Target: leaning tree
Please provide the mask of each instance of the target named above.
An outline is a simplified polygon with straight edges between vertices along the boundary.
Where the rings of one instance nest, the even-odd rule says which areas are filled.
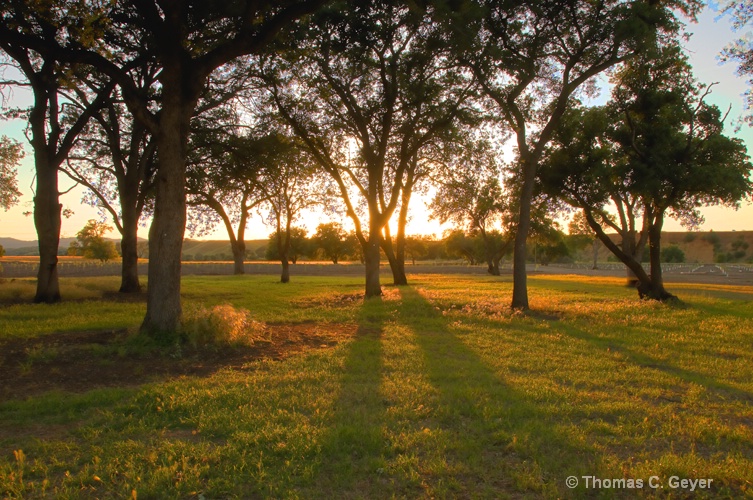
[[[702,86],[695,80],[685,57],[676,45],[671,44],[632,60],[615,74],[613,97],[606,108],[582,109],[576,107],[566,114],[540,176],[544,188],[582,210],[590,226],[601,240],[637,277],[640,297],[662,300],[674,297],[664,289],[661,266],[661,233],[665,217],[669,215],[686,224],[698,224],[702,219],[698,210],[701,206],[720,204],[735,207],[753,193],[753,184],[750,179],[751,167],[743,142],[723,135],[725,117],[718,108],[705,102],[712,86]],[[629,200],[638,200],[633,212],[627,215],[620,213],[620,219],[632,218],[641,213],[649,248],[650,272],[645,271],[635,253],[617,246],[606,233],[605,227],[618,228],[606,212],[608,203]]]
[[[520,184],[516,234],[514,244],[512,308],[528,309],[527,279],[526,274],[527,240],[531,223],[531,209],[536,189],[536,175],[539,162],[572,97],[581,89],[591,89],[595,77],[606,70],[633,57],[658,36],[677,31],[679,24],[674,12],[679,11],[693,16],[701,6],[697,0],[642,1],[602,0],[515,2],[499,0],[478,0],[460,11],[446,13],[455,34],[454,39],[459,58],[474,74],[494,109],[507,127],[514,131],[517,149]]]

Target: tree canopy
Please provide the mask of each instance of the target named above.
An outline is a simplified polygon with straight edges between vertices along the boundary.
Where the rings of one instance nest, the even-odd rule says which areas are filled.
[[[751,167],[746,149],[741,141],[722,134],[726,115],[705,100],[713,87],[702,85],[695,80],[685,57],[676,45],[668,45],[633,59],[614,74],[615,92],[606,107],[584,108],[575,103],[565,115],[555,135],[554,145],[549,151],[540,177],[542,186],[548,192],[583,210],[590,226],[600,238],[636,275],[641,283],[640,292],[653,298],[669,298],[662,283],[660,237],[665,213],[692,226],[700,221],[699,207],[715,203],[735,207],[753,193],[753,184],[750,179]],[[640,266],[640,253],[635,251],[648,235],[651,266],[650,276]],[[623,250],[618,249],[605,233],[605,227],[614,228],[623,237]],[[635,217],[642,215],[643,223],[640,241],[635,242]],[[607,214],[606,209],[611,202],[618,210],[619,222]],[[624,243],[631,238],[631,246],[625,247]]]
[[[23,149],[21,144],[3,135],[0,139],[0,207],[7,211],[12,206],[18,202],[18,198],[21,194],[17,187],[17,167],[24,154]]]

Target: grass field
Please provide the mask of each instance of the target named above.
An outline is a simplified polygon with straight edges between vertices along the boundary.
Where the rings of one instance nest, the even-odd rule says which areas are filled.
[[[173,346],[157,348],[122,332],[135,331],[144,312],[143,301],[119,301],[108,292],[118,288],[115,277],[63,280],[63,294],[72,300],[53,306],[20,304],[34,289],[22,280],[0,284],[0,342],[40,345],[0,367],[1,377],[34,375],[69,355],[64,346],[34,343],[84,332],[112,332],[118,338],[104,347],[82,346],[100,357],[102,373],[136,361],[147,370],[142,379],[73,391],[38,389],[0,401],[0,496],[30,498],[392,498],[570,498],[655,496],[677,498],[753,497],[753,290],[749,287],[679,284],[668,287],[685,301],[673,306],[641,301],[617,279],[543,275],[529,280],[532,312],[526,315],[509,312],[511,285],[509,277],[411,276],[409,287],[385,287],[384,300],[361,302],[361,278],[302,277],[282,286],[272,277],[184,277],[183,291],[186,310],[223,304],[245,309],[272,334],[280,328],[344,332],[335,342],[308,345],[287,356],[258,356],[240,365],[217,362],[217,370],[197,375],[149,376],[149,362],[159,369],[188,355],[201,362],[202,352],[185,353]],[[572,475],[580,483],[571,490],[565,482]],[[705,485],[678,482],[712,479]],[[618,488],[605,488],[605,480],[617,482]],[[628,488],[641,480],[643,488]]]

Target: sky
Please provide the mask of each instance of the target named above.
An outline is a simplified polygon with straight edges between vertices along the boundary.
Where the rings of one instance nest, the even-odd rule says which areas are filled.
[[[724,110],[731,108],[725,133],[742,138],[753,154],[753,128],[743,125],[736,133],[735,124],[744,111],[743,95],[748,87],[746,79],[735,74],[736,63],[720,63],[718,54],[730,42],[741,35],[733,32],[728,18],[719,18],[719,14],[706,7],[699,17],[697,23],[688,23],[687,31],[693,34],[689,41],[684,44],[697,78],[704,84],[717,83],[707,100]],[[33,154],[24,135],[25,122],[18,120],[0,121],[0,135],[6,135],[24,143],[26,155],[18,170],[18,184],[22,195],[18,204],[6,212],[0,210],[0,237],[9,237],[24,240],[36,240],[36,233],[32,218],[23,214],[32,210],[33,186]],[[63,206],[73,211],[73,216],[63,219],[61,237],[72,237],[91,219],[100,219],[97,209],[81,203],[83,189],[75,185],[61,174],[60,179],[61,192],[69,191],[60,198]],[[709,207],[701,210],[706,220],[699,230],[729,231],[753,230],[753,205],[745,202],[739,210],[721,207]],[[436,220],[429,220],[426,208],[429,198],[413,197],[410,218],[407,229],[408,234],[441,235],[443,228]],[[302,225],[312,233],[320,222],[334,220],[342,223],[347,228],[352,226],[346,218],[309,212],[297,225]],[[247,231],[247,239],[266,239],[273,229],[264,225],[264,218],[256,215],[250,222]],[[4,95],[3,105],[21,106],[30,103],[29,93],[23,90],[15,90]],[[202,237],[204,239],[229,239],[224,229],[218,226],[215,231]],[[685,230],[676,221],[668,219],[663,227],[667,231],[680,231]],[[147,238],[148,226],[139,230],[139,236]]]

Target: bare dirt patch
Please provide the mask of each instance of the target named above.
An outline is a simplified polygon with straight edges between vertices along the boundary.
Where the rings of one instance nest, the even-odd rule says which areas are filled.
[[[183,344],[179,351],[175,348],[135,350],[127,344],[128,332],[123,330],[55,333],[29,339],[13,339],[0,343],[0,400],[24,398],[52,390],[59,390],[78,393],[101,387],[123,387],[187,376],[208,376],[222,369],[253,369],[255,362],[262,360],[280,360],[293,355],[332,347],[355,336],[359,326],[350,324],[290,323],[268,323],[265,328],[266,338],[249,346],[233,346],[227,345],[194,347]]]

